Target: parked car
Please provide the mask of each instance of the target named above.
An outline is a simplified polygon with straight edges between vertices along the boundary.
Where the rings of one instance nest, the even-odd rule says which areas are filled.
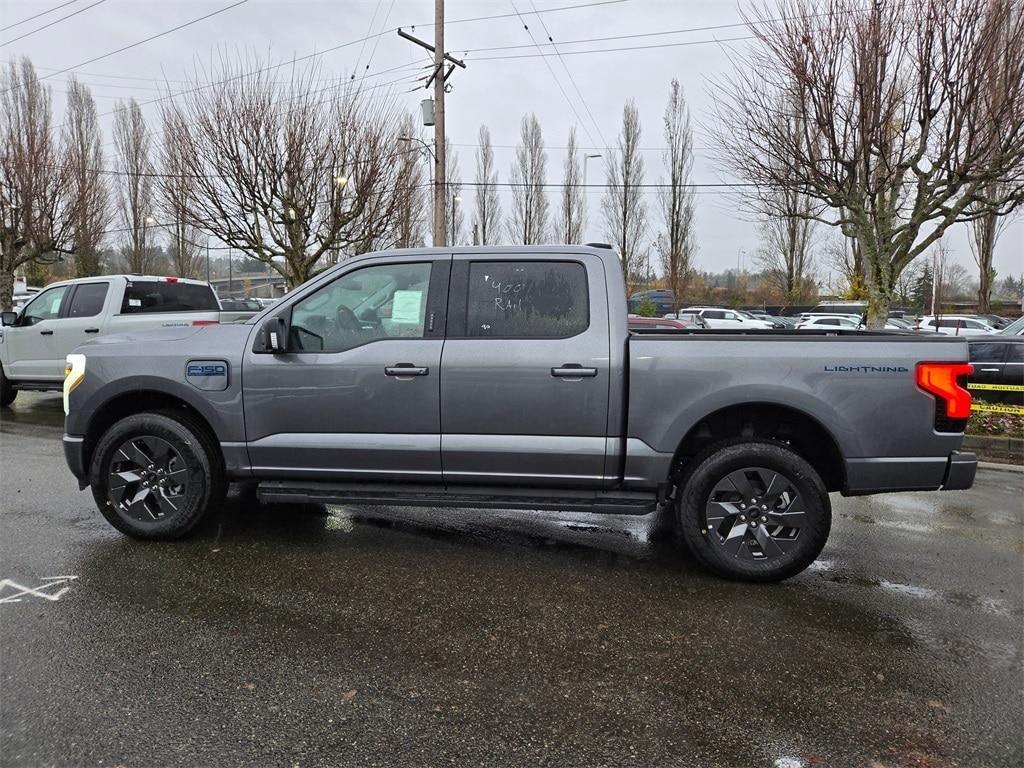
[[[179,329],[218,323],[223,317],[213,289],[205,282],[176,278],[129,275],[116,275],[70,280],[51,284],[37,294],[18,312],[5,312],[0,319],[0,404],[8,405],[15,399],[18,390],[60,390],[64,377],[66,356],[76,347],[88,340],[110,334],[140,331],[155,328],[172,328]]]
[[[655,305],[657,315],[660,316],[671,312],[675,304],[674,294],[670,290],[652,289],[633,294],[629,299],[628,305],[630,312],[635,313],[639,308],[640,304],[647,300],[651,302]]]
[[[1024,387],[1024,336],[996,336],[988,338],[973,337],[969,341],[970,361],[974,366],[974,371],[967,380],[972,384]],[[1024,391],[977,390],[973,392],[974,397],[990,402],[1020,405],[1024,405]]]
[[[1013,321],[998,333],[1001,335],[1006,336],[1024,336],[1024,316],[1023,316]]]
[[[185,536],[221,500],[228,480],[253,482],[263,502],[410,504],[645,514],[663,506],[699,562],[721,575],[758,582],[786,578],[809,566],[825,543],[832,520],[828,492],[850,494],[968,488],[973,482],[977,458],[960,450],[971,398],[956,378],[967,370],[968,345],[961,339],[909,335],[836,337],[820,333],[750,335],[742,329],[709,334],[628,331],[624,282],[616,254],[608,249],[580,246],[510,247],[396,250],[350,258],[300,286],[255,323],[166,329],[84,343],[68,358],[64,451],[70,469],[114,528],[143,540]]]
[[[797,329],[802,330],[842,329],[857,330],[861,328],[860,318],[843,315],[811,315],[801,320],[796,326]]]
[[[235,312],[247,312],[256,313],[260,311],[264,308],[257,299],[245,298],[225,298],[220,300],[221,310]]]
[[[945,335],[964,336],[984,335],[997,333],[996,329],[979,319],[964,315],[943,315],[939,316],[925,316],[921,318],[918,325],[921,330]]]
[[[699,313],[685,312],[681,312],[675,313],[669,313],[663,316],[666,319],[671,319],[686,323],[689,326],[699,328],[709,328],[708,324]]]
[[[983,321],[997,330],[1001,330],[1008,326],[1012,322],[1012,318],[1009,318],[993,314],[979,314],[972,317]]]
[[[692,327],[685,322],[677,320],[664,318],[655,318],[643,317],[635,315],[628,315],[628,327],[630,331],[639,330],[684,330]]]
[[[688,307],[679,311],[681,313],[688,313],[700,315],[709,328],[718,329],[757,330],[764,330],[773,328],[772,324],[756,319],[741,311],[719,307]]]
[[[737,310],[747,317],[767,323],[771,327],[775,329],[784,329],[789,326],[778,317],[761,310]]]

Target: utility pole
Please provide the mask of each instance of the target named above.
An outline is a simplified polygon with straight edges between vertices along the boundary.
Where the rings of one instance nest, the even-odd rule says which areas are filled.
[[[435,246],[447,246],[446,232],[447,228],[447,195],[445,171],[445,97],[448,78],[457,65],[465,70],[465,63],[447,54],[444,47],[444,0],[435,0],[434,46],[424,42],[399,29],[397,35],[433,52],[433,71],[426,84],[427,89],[433,84],[434,94],[434,133],[433,216],[433,242]],[[445,60],[451,64],[445,72]]]
[[[435,0],[434,53],[434,98],[435,102],[434,155],[435,168],[434,173],[434,246],[446,246],[446,211],[445,134],[445,80],[440,76],[444,65],[444,0]]]

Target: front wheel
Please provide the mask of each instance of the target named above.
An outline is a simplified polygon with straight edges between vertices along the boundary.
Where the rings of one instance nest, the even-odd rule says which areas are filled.
[[[17,396],[17,391],[3,373],[2,367],[0,367],[0,407],[7,407],[12,404]]]
[[[98,508],[108,522],[124,534],[141,539],[164,540],[180,538],[193,529],[212,506],[217,504],[224,498],[225,486],[219,454],[200,424],[185,413],[163,411],[130,415],[112,425],[101,438],[93,455],[90,471],[91,488]]]
[[[804,459],[784,444],[770,441],[736,440],[714,446],[695,458],[680,493],[677,511],[680,530],[690,550],[699,562],[719,575],[738,580],[764,582],[785,579],[802,571],[816,559],[827,540],[831,523],[831,507],[825,486],[816,472]]]

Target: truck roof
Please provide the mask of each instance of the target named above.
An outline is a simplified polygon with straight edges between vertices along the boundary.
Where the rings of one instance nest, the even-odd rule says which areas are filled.
[[[144,282],[148,281],[155,282],[184,283],[198,285],[209,285],[206,281],[188,278],[182,278],[171,276],[163,276],[128,274],[115,274],[113,275],[101,275],[57,281],[46,286],[48,288],[53,286],[68,285],[99,280],[105,280],[118,278],[134,282]]]

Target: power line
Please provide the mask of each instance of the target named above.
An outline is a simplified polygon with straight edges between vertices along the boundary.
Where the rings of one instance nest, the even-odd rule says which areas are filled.
[[[0,28],[0,32],[4,31],[28,22],[37,18],[59,10],[80,0],[67,0],[66,2],[47,10],[40,12],[8,25]]]
[[[750,40],[756,37],[751,35],[731,38],[709,39],[639,46],[626,46],[620,47],[573,51],[563,51],[564,56],[599,53],[606,53],[681,47],[704,44],[723,43]],[[534,58],[542,57],[544,54],[516,54],[514,55],[483,57],[471,60],[475,62]]]
[[[552,37],[542,16],[537,11],[534,0],[530,0],[530,4],[541,23],[543,30],[547,37],[574,89],[595,128],[602,143],[607,144],[599,125],[594,116],[587,101],[583,95],[566,63]]]
[[[218,15],[248,2],[250,0],[238,0],[224,7],[139,41],[87,60],[74,65],[43,76],[38,79],[43,80],[74,70],[79,67],[88,65],[142,45]]]
[[[631,1],[629,0],[597,0],[599,1],[579,4],[540,9],[537,13],[551,13],[607,5],[618,4]],[[491,15],[450,20],[445,20],[445,25],[515,17],[519,13],[504,13]],[[432,22],[418,25],[411,25],[412,28],[421,27],[431,27],[436,25]]]
[[[22,39],[53,26],[65,20],[78,15],[100,4],[106,2],[106,0],[97,0],[92,4],[68,14],[55,20],[43,25],[0,44],[0,47],[9,45]]]
[[[555,73],[547,57],[543,52],[538,44],[516,8],[514,2],[511,2],[512,7],[537,50],[541,52],[540,54],[553,80],[556,84],[560,91],[566,104],[570,107],[577,121],[584,129],[589,139],[594,142],[593,136],[584,121],[583,121]]]
[[[380,41],[383,35],[378,35],[375,40],[369,56],[366,63],[363,75],[360,79],[360,83],[366,77]],[[385,32],[387,28],[387,23],[394,8],[395,0],[391,0],[389,7],[383,21],[381,32]]]

